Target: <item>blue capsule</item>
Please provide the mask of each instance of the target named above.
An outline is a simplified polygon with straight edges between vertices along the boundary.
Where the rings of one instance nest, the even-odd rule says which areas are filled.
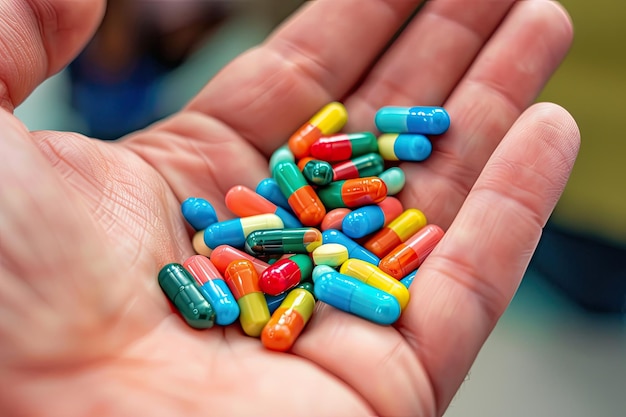
[[[314,290],[315,296],[321,301],[338,309],[382,325],[391,325],[400,317],[401,311],[400,306],[395,297],[383,291],[362,282],[355,278],[340,273],[328,266],[322,265],[315,267],[313,272]]]
[[[387,133],[379,136],[378,139],[379,152],[383,159],[389,161],[411,161],[416,162],[423,161],[431,155],[432,151],[432,145],[429,139],[425,136],[421,134],[395,133]]]
[[[405,277],[400,280],[401,283],[408,288],[409,288],[411,284],[412,284],[417,272],[417,269],[416,269]]]
[[[282,208],[293,215],[293,210],[290,206],[286,198],[280,189],[277,182],[274,178],[265,178],[259,182],[255,190],[255,192],[276,205]]]
[[[378,130],[384,133],[417,133],[427,135],[437,135],[442,134],[447,131],[450,125],[450,118],[448,113],[443,107],[427,106],[405,107],[387,106],[379,109],[375,116],[375,123]]]
[[[190,197],[182,202],[181,207],[182,214],[186,221],[197,231],[201,230],[218,221],[217,215],[214,208],[206,199],[193,197]]]
[[[281,218],[275,214],[268,214],[270,213],[226,220],[212,224],[204,230],[203,236],[204,242],[209,249],[214,249],[220,245],[228,245],[237,248],[243,248],[247,237],[252,231],[271,229],[280,229],[284,228],[284,224]]]
[[[378,265],[380,261],[378,257],[341,232],[335,229],[328,229],[322,233],[322,240],[323,244],[330,243],[337,243],[345,246],[348,250],[348,254],[349,258],[356,258],[373,264]]]

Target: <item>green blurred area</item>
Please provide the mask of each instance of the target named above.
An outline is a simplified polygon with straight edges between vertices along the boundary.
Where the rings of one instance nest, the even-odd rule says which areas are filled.
[[[581,131],[582,142],[580,154],[565,192],[554,213],[553,221],[569,228],[626,245],[626,121],[626,106],[624,102],[626,95],[626,2],[615,0],[562,0],[574,23],[575,36],[571,50],[564,63],[550,81],[539,100],[559,103],[575,117]]]

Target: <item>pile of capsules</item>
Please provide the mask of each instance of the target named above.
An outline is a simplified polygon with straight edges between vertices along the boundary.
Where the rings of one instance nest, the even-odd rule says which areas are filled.
[[[408,288],[418,268],[444,235],[443,229],[428,223],[423,213],[416,208],[406,208],[395,196],[405,186],[405,176],[396,161],[423,161],[431,155],[432,146],[428,136],[443,134],[450,126],[450,117],[442,107],[382,107],[376,112],[375,123],[381,134],[377,137],[372,132],[340,133],[347,120],[347,111],[341,103],[333,102],[326,105],[290,137],[288,143],[275,151],[268,164],[273,177],[262,180],[255,190],[242,186],[235,186],[225,195],[225,204],[236,218],[219,221],[212,204],[202,198],[190,197],[182,203],[182,216],[196,231],[191,243],[196,253],[184,262],[166,264],[159,273],[158,281],[163,291],[186,322],[193,328],[202,329],[239,322],[245,334],[260,338],[263,345],[269,350],[288,351],[308,322],[318,300],[344,311],[382,325],[390,325],[398,319],[409,301]]]

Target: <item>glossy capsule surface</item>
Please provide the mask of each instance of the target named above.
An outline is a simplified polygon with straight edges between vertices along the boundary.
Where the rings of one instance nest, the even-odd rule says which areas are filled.
[[[315,249],[312,254],[313,262],[316,265],[325,265],[333,267],[338,267],[349,258],[349,253],[346,246],[336,243],[326,243]]]
[[[349,256],[349,258],[353,258],[360,259],[373,264],[377,265],[380,260],[377,256],[354,241],[338,230],[330,229],[322,232],[323,242],[324,244],[331,243],[337,243],[347,248]]]
[[[406,183],[406,176],[403,170],[399,167],[391,167],[384,171],[378,175],[380,179],[384,181],[387,187],[387,196],[394,196],[400,192],[404,187]]]
[[[337,208],[328,211],[321,223],[320,228],[323,231],[334,229],[341,230],[343,220],[352,210],[348,208]]]
[[[274,168],[278,163],[286,161],[295,162],[295,157],[287,145],[283,145],[278,148],[274,151],[270,157],[269,162],[269,171],[272,172]]]
[[[261,255],[284,254],[295,253],[308,254],[323,243],[323,239],[322,232],[315,228],[311,227],[301,227],[303,228],[266,230],[260,230],[252,233],[247,237],[244,248],[246,252],[252,255]]]
[[[287,199],[289,205],[300,222],[306,226],[314,226],[320,223],[326,213],[326,209],[313,188],[307,181],[295,163],[287,162],[282,162],[275,167],[273,175],[282,193]]]
[[[378,147],[377,140],[374,134],[370,132],[359,132],[353,133],[338,134],[322,137],[315,141],[310,148],[310,152],[311,156],[317,159],[330,162],[336,162],[346,160],[369,153],[374,153],[378,152]]]
[[[201,230],[218,221],[217,215],[214,208],[206,199],[194,197],[190,197],[181,202],[181,211],[184,218],[196,231]]]
[[[415,277],[418,270],[417,269],[412,272],[400,280],[399,282],[401,282],[405,287],[410,288],[410,287],[413,282]]]
[[[237,185],[228,190],[225,196],[225,203],[228,209],[235,215],[239,217],[247,217],[262,214],[274,214],[281,218],[285,228],[303,227],[298,219],[288,211],[273,203],[251,189],[242,185]]]
[[[255,192],[274,204],[280,207],[293,214],[293,212],[286,198],[282,193],[278,184],[274,178],[265,178],[260,181],[255,188]]]
[[[328,162],[315,159],[310,159],[302,166],[302,174],[310,184],[321,186],[322,185],[326,185],[333,181],[334,173],[332,165]]]
[[[314,293],[314,287],[312,281],[306,281],[302,282],[292,289],[274,296],[272,295],[265,294],[265,298],[271,315],[272,315],[286,297],[293,289],[300,288],[304,289],[310,292],[315,298]]]
[[[368,205],[357,208],[345,216],[342,222],[342,232],[351,238],[356,239],[364,237],[377,231],[389,223],[397,217],[403,212],[403,208],[402,204],[397,198],[391,197],[387,197],[382,201],[375,205]]]
[[[204,241],[204,230],[200,230],[195,233],[192,238],[192,246],[196,254],[203,255],[209,257],[213,249],[209,248]]]
[[[215,321],[218,325],[225,326],[233,323],[238,319],[240,311],[237,302],[220,273],[207,257],[200,255],[194,255],[185,260],[183,266],[194,278],[204,296],[209,302],[215,311],[216,317]]]
[[[288,140],[288,146],[297,160],[308,155],[312,144],[321,137],[339,132],[343,128],[347,121],[348,116],[347,111],[343,104],[338,102],[330,102],[321,109],[310,119],[294,132]]]
[[[448,113],[444,108],[435,106],[418,106],[412,107],[390,106],[386,106],[379,109],[375,115],[375,124],[378,130],[385,133],[415,133],[427,135],[437,135],[442,134],[447,131],[450,125],[450,117]]]
[[[239,321],[245,334],[249,336],[256,337],[260,336],[263,328],[270,318],[270,315],[266,300],[258,285],[259,277],[251,262],[246,259],[231,261],[225,272],[224,277],[227,284],[236,299],[240,309]]]
[[[383,172],[384,168],[384,161],[382,156],[378,153],[368,153],[349,160],[337,163],[332,166],[333,174],[333,181],[363,177],[369,177],[376,176]]]
[[[405,242],[399,245],[381,260],[379,264],[380,269],[397,279],[401,279],[419,267],[442,238],[445,232],[437,225],[431,224],[425,226]]]
[[[400,317],[401,309],[397,299],[388,293],[364,283],[356,278],[345,275],[328,266],[321,265],[315,267],[313,274],[315,296],[321,301],[338,309],[382,325],[391,325]]]
[[[313,267],[312,259],[307,255],[301,254],[296,254],[287,258],[278,260],[267,268],[259,277],[259,287],[265,294],[272,295],[277,295],[293,288],[303,281],[310,280]]]
[[[289,351],[293,345],[313,314],[315,303],[314,297],[308,290],[297,288],[288,293],[284,300],[272,315],[269,321],[264,328],[261,335],[261,341],[265,348],[277,351]]]
[[[341,207],[348,208],[357,208],[365,205],[376,204],[382,201],[387,195],[387,189],[385,184],[379,177],[364,177],[339,181],[335,181],[326,186],[322,187],[317,190],[318,196],[328,210]]]
[[[369,285],[373,286],[394,296],[399,302],[401,310],[405,308],[409,301],[410,295],[408,289],[398,280],[386,273],[376,266],[358,259],[349,259],[341,265],[340,271],[341,273],[358,279]]]
[[[163,266],[158,275],[158,283],[165,294],[189,326],[198,329],[210,328],[214,326],[215,320],[215,312],[210,303],[205,299],[193,277],[181,264],[175,263],[171,263]]]
[[[218,246],[224,244],[236,247],[243,247],[247,236],[254,231],[266,229],[277,229],[285,227],[280,217],[274,214],[260,214],[257,215],[226,220],[212,224],[204,230],[204,241],[207,247],[213,249]]]
[[[407,134],[387,133],[379,136],[378,141],[379,151],[382,158],[388,161],[407,161],[420,162],[425,160],[432,154],[432,145],[430,141],[426,136],[419,134]]]
[[[383,257],[399,245],[407,240],[427,224],[426,216],[418,209],[411,208],[405,210],[397,217],[366,241],[363,246],[374,254],[379,257]]]
[[[227,245],[220,245],[211,252],[209,257],[212,263],[222,275],[225,273],[226,269],[230,263],[236,260],[245,259],[251,261],[255,269],[259,275],[270,266],[268,263],[237,248]]]

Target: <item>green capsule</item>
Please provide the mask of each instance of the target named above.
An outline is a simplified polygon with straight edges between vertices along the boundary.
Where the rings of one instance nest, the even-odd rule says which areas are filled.
[[[293,154],[287,145],[283,145],[274,151],[269,160],[269,169],[272,173],[277,164],[286,161],[294,162],[295,158]]]
[[[302,172],[304,176],[311,184],[318,185],[324,185],[328,184],[333,181],[334,173],[333,168],[329,162],[318,160],[311,160],[306,163],[303,168]]]
[[[254,256],[276,254],[299,253],[306,254],[310,253],[322,244],[322,234],[318,229],[311,227],[304,227],[302,228],[261,230],[255,231],[248,235],[244,248],[246,252]]]
[[[214,310],[208,301],[204,298],[191,274],[181,264],[175,263],[171,263],[164,266],[160,271],[158,275],[158,281],[161,288],[168,298],[175,306],[189,326],[198,329],[204,329],[213,327],[215,320],[215,314]]]
[[[393,167],[386,170],[379,174],[379,178],[383,180],[387,187],[387,193],[389,196],[398,194],[402,190],[405,185],[406,181],[406,177],[404,172],[401,168],[397,167]]]
[[[384,168],[384,161],[381,155],[377,153],[368,153],[368,154],[355,157],[353,159],[338,163],[332,166],[334,175],[333,177],[333,181],[362,177],[376,176],[383,172]]]

